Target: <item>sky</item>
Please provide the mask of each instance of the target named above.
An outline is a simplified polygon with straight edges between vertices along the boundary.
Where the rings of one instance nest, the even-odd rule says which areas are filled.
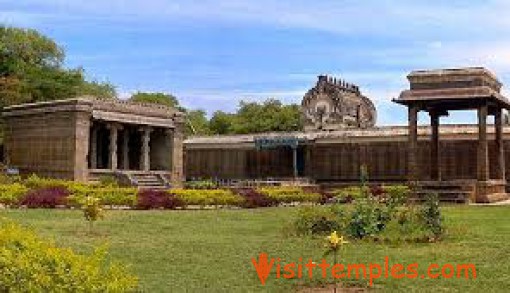
[[[286,103],[300,103],[305,92],[314,85],[319,74],[328,74],[358,85],[363,93],[373,100],[378,112],[377,125],[407,124],[406,108],[391,102],[400,92],[409,87],[406,76],[411,70],[475,66],[484,66],[494,72],[504,84],[510,83],[510,1],[501,0],[443,1],[391,1],[387,0],[349,1],[336,0],[304,1],[265,0],[249,1],[216,0],[212,1],[114,0],[24,0],[8,1],[0,0],[0,23],[9,25],[37,29],[60,44],[66,50],[66,66],[72,67],[83,66],[89,79],[108,81],[116,85],[120,98],[126,98],[136,91],[166,92],[175,95],[185,107],[205,110],[210,114],[217,110],[235,111],[240,100],[259,101],[275,97]],[[476,113],[456,112],[442,119],[443,123],[476,123]],[[428,118],[422,114],[419,123],[428,123]]]

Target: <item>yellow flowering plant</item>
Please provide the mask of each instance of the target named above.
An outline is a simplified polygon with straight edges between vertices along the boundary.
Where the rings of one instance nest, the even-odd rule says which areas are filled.
[[[326,249],[325,256],[326,256],[333,252],[334,256],[334,259],[333,266],[337,264],[338,252],[340,248],[344,245],[349,243],[349,242],[345,240],[343,236],[337,234],[337,231],[333,231],[330,235],[326,237],[326,245],[327,251]],[[336,293],[336,285],[334,288],[334,292]]]

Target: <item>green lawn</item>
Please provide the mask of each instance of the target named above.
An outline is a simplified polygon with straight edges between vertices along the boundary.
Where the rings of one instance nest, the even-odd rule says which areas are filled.
[[[94,246],[109,243],[111,258],[130,264],[134,273],[140,277],[142,290],[146,292],[243,292],[272,291],[287,292],[294,288],[297,282],[284,279],[275,279],[274,273],[269,277],[266,286],[261,286],[250,260],[261,252],[267,252],[270,256],[281,257],[283,262],[296,261],[301,257],[319,262],[323,252],[322,239],[301,238],[286,236],[285,227],[296,212],[296,208],[269,208],[250,210],[159,211],[109,211],[105,220],[98,222],[96,228],[96,236],[87,235],[87,226],[80,211],[66,210],[1,210],[0,214],[31,228],[44,237],[51,238],[61,245],[68,246],[82,252],[90,251]],[[476,280],[442,279],[386,279],[375,280],[376,288],[389,292],[400,291],[442,291],[503,292],[510,287],[510,207],[498,207],[450,206],[443,209],[448,229],[448,236],[443,242],[432,244],[387,245],[363,243],[352,243],[345,249],[342,263],[355,263],[384,262],[384,256],[389,256],[390,262],[407,264],[418,262],[422,272],[429,263],[475,263],[478,275]]]

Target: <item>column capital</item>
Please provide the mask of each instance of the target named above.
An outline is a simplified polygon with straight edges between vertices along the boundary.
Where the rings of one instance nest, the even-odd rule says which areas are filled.
[[[137,130],[141,132],[149,132],[149,133],[153,131],[155,129],[151,126],[139,126]]]
[[[112,129],[121,130],[123,129],[123,125],[121,123],[115,122],[107,122],[106,124],[106,128],[108,129]]]

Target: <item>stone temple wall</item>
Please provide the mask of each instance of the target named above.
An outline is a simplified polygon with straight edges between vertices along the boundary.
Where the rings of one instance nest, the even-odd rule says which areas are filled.
[[[302,166],[299,175],[323,182],[358,182],[360,177],[360,166],[366,165],[371,181],[388,182],[403,182],[407,180],[407,164],[408,157],[407,126],[391,126],[364,130],[356,129],[331,132],[299,133],[289,133],[306,141],[298,147],[298,160]],[[186,179],[203,178],[236,179],[256,179],[286,177],[293,177],[292,151],[288,148],[281,147],[265,150],[256,150],[254,142],[256,135],[234,135],[230,136],[202,137],[189,138],[185,143],[186,157]],[[442,151],[440,161],[441,173],[443,180],[466,180],[476,179],[477,137],[477,127],[473,125],[443,125],[441,129],[440,143]],[[431,157],[430,136],[430,127],[420,125],[418,146],[419,180],[430,180]],[[489,130],[489,162],[491,179],[496,177],[496,149],[494,139],[493,126]],[[510,127],[504,127],[504,139],[506,170],[510,175]]]
[[[9,166],[15,167],[19,169],[21,174],[36,173],[42,176],[70,179],[74,179],[75,173],[76,137],[78,131],[76,127],[77,117],[77,113],[73,112],[56,112],[43,115],[34,115],[11,117],[6,120],[6,160]]]

